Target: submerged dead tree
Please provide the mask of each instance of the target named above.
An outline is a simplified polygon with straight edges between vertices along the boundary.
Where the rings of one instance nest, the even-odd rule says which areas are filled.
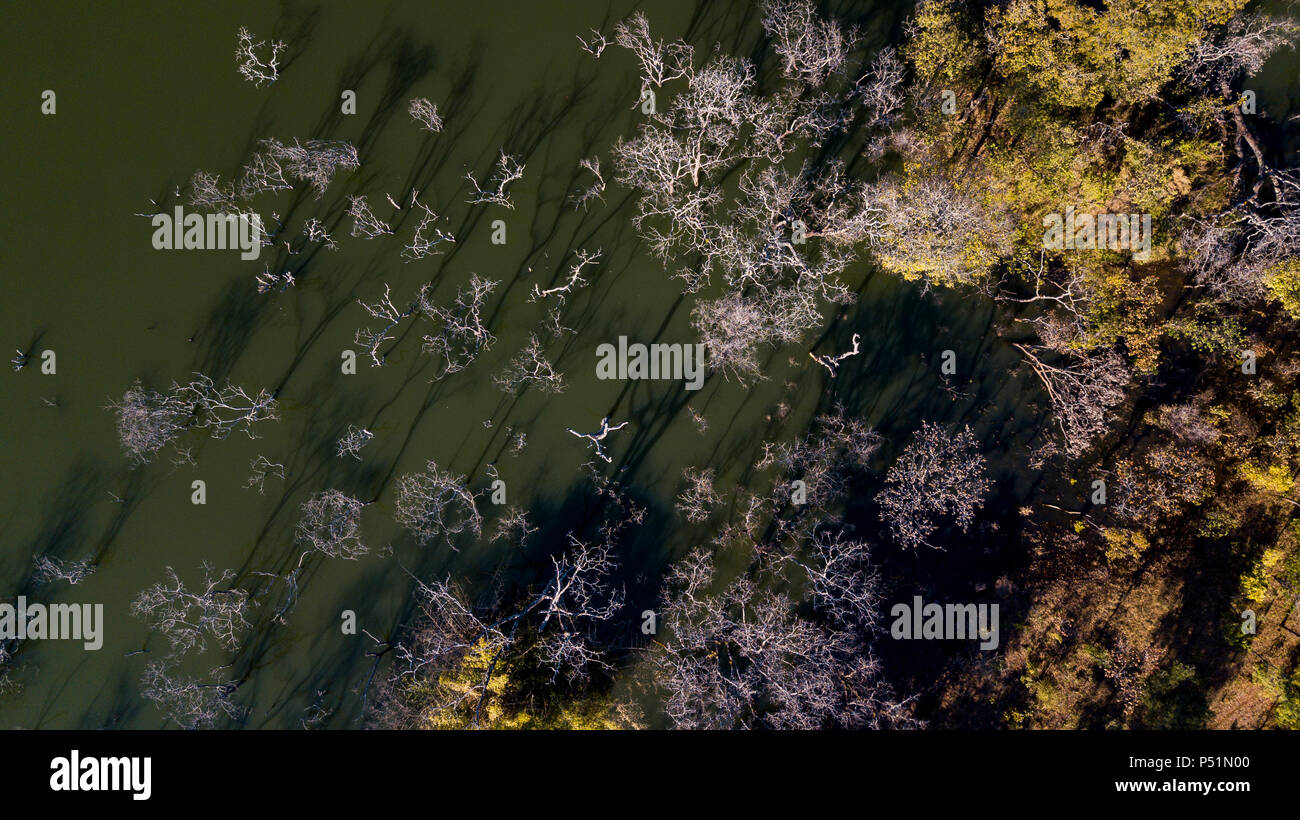
[[[253,394],[228,382],[219,388],[209,376],[195,372],[194,379],[183,385],[174,382],[167,393],[146,389],[138,379],[120,400],[109,405],[116,412],[119,439],[127,455],[138,463],[148,462],[159,451],[188,430],[205,429],[215,438],[225,438],[239,429],[251,438],[257,438],[252,425],[278,419],[277,401],[265,388]]]
[[[240,720],[246,712],[232,699],[238,684],[231,682],[205,682],[177,671],[175,662],[170,660],[148,662],[142,676],[142,696],[155,704],[164,715],[183,729],[212,729],[223,718]]]
[[[394,645],[396,662],[370,719],[377,725],[395,728],[483,728],[499,725],[507,708],[522,708],[507,701],[505,670],[520,661],[525,650],[534,649],[541,664],[555,679],[579,680],[593,667],[605,667],[604,649],[593,640],[591,632],[623,607],[623,590],[611,581],[618,564],[613,551],[623,524],[602,526],[599,539],[588,541],[569,534],[567,548],[551,558],[551,566],[539,580],[540,588],[511,603],[474,607],[464,589],[449,581],[417,582],[417,614],[405,637]]]
[[[885,487],[876,497],[882,520],[888,525],[892,538],[902,546],[912,549],[922,546],[934,546],[927,541],[939,528],[939,519],[948,516],[963,533],[968,529],[992,484],[986,476],[986,461],[969,426],[951,433],[933,422],[923,422],[921,428],[886,474]]]
[[[279,77],[279,63],[280,57],[287,47],[284,42],[276,40],[270,42],[255,40],[253,34],[245,27],[240,27],[237,36],[237,45],[235,55],[238,72],[257,88],[275,82]]]
[[[194,650],[203,651],[209,638],[230,652],[239,647],[244,631],[251,626],[246,616],[251,601],[247,591],[231,585],[237,574],[231,568],[215,575],[212,566],[206,562],[202,565],[203,581],[197,590],[188,589],[171,566],[166,568],[166,579],[141,591],[131,605],[130,613],[146,621],[152,629],[159,632],[169,641],[173,655],[179,655]]]
[[[366,504],[336,489],[329,489],[316,494],[303,503],[301,510],[301,517],[295,531],[296,542],[307,544],[310,548],[303,558],[313,550],[329,557],[356,559],[370,550],[361,540],[360,515]]]
[[[793,729],[852,728],[902,728],[915,725],[904,701],[897,700],[881,676],[880,665],[858,625],[825,625],[799,615],[797,601],[771,588],[771,582],[744,576],[720,584],[711,554],[699,549],[669,570],[667,593],[661,606],[664,635],[649,652],[658,686],[664,691],[664,712],[673,727],[694,729],[777,728]],[[840,573],[847,563],[813,559],[819,568],[817,604],[839,617],[856,617],[879,606],[874,585],[863,586],[854,573]]]
[[[429,460],[424,471],[405,475],[398,480],[394,514],[396,522],[409,531],[419,544],[424,545],[436,539],[442,539],[449,546],[456,550],[456,537],[468,531],[474,538],[481,534],[483,519],[476,506],[476,496],[467,486],[465,477],[441,470],[435,462]]]

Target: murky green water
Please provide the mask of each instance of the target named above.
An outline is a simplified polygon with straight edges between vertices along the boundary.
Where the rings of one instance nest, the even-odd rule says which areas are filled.
[[[991,304],[971,294],[924,295],[859,263],[850,273],[861,297],[819,336],[769,355],[766,383],[746,389],[713,376],[697,394],[670,383],[598,381],[594,348],[623,334],[637,341],[693,342],[688,300],[631,232],[628,191],[611,182],[604,205],[576,211],[565,199],[581,181],[577,160],[597,153],[609,169],[609,144],[635,127],[638,83],[632,58],[612,46],[598,62],[578,50],[574,35],[593,27],[608,31],[630,8],[587,2],[557,4],[400,2],[272,8],[262,3],[143,4],[130,11],[28,4],[6,8],[0,29],[9,68],[0,96],[6,116],[0,165],[7,215],[0,223],[5,288],[0,317],[9,347],[35,351],[32,366],[0,376],[0,597],[105,604],[103,650],[87,653],[75,642],[26,642],[14,662],[19,690],[0,696],[0,727],[159,727],[164,717],[138,695],[141,669],[167,647],[127,610],[135,595],[173,565],[187,582],[199,582],[201,561],[235,569],[262,601],[244,649],[230,657],[214,646],[185,668],[196,675],[228,662],[250,727],[294,727],[319,710],[326,726],[359,726],[361,690],[373,666],[367,636],[341,634],[340,611],[355,610],[360,627],[383,639],[399,625],[409,602],[410,578],[452,573],[485,591],[498,579],[527,584],[568,530],[589,520],[594,504],[581,468],[591,453],[564,429],[595,430],[602,416],[632,423],[609,440],[615,470],[652,510],[623,557],[629,583],[628,638],[655,594],[658,569],[698,538],[670,509],[683,467],[716,467],[723,487],[745,481],[764,437],[797,435],[813,414],[839,401],[890,437],[889,458],[921,419],[971,423],[984,441],[1000,484],[991,511],[1007,519],[1036,477],[1024,470],[1024,443],[1043,421],[1028,403],[1035,390],[994,328]],[[302,259],[296,289],[259,295],[253,278],[275,254],[243,263],[233,251],[154,251],[146,213],[199,168],[231,175],[262,137],[348,139],[361,149],[362,168],[339,177],[321,200],[289,194],[257,200],[258,210],[331,223],[341,248]],[[191,439],[198,466],[131,465],[120,449],[107,405],[139,377],[159,388],[194,371],[280,392],[281,421],[257,427],[261,438]],[[497,342],[465,371],[437,383],[416,331],[400,336],[385,368],[341,374],[339,356],[369,319],[355,301],[379,297],[386,282],[403,299],[428,280],[444,302],[474,273],[500,281],[487,314]],[[418,547],[391,522],[394,479],[431,459],[485,487],[491,462],[543,531],[526,552],[484,542],[455,553],[443,546]],[[505,396],[489,379],[523,346],[544,315],[527,292],[558,282],[577,248],[604,250],[600,271],[564,316],[576,333],[547,351],[570,385],[562,395]],[[365,539],[377,552],[356,561],[309,559],[286,623],[272,621],[285,587],[259,572],[282,576],[300,561],[292,531],[303,499],[332,486],[373,502],[362,517]],[[382,217],[384,192],[402,201],[414,186],[459,240],[451,253],[408,263],[399,254],[415,220],[401,221],[397,238],[348,238],[344,195],[365,192]],[[749,52],[757,41],[757,13],[745,3],[652,3],[646,9],[656,33]],[[988,549],[968,555],[898,559],[888,573],[900,590],[942,576],[962,590],[997,576]],[[258,91],[235,74],[233,51],[238,26],[290,41],[290,60],[280,82]],[[466,169],[482,178],[502,146],[526,158],[526,177],[512,189],[516,210],[466,204]],[[32,562],[39,555],[96,560],[99,571],[80,584],[31,585]],[[852,332],[862,332],[865,350],[830,383],[805,353],[845,350]],[[854,12],[875,43],[896,38],[901,3]],[[434,99],[447,119],[444,133],[428,138],[406,115],[411,96]],[[376,433],[360,462],[334,457],[334,442],[351,423]],[[269,480],[264,496],[242,486],[258,454],[287,465],[286,481]],[[944,348],[956,351],[967,383],[957,397],[938,388],[937,357]],[[343,89],[357,91],[356,116],[338,112]],[[57,92],[57,115],[40,115],[42,90]],[[523,431],[528,445],[518,457],[506,452],[509,435]],[[492,245],[490,222],[506,220],[507,244]],[[41,374],[39,353],[57,355],[57,373]],[[194,480],[206,482],[206,505],[190,503]],[[687,410],[688,404],[710,421],[702,435]],[[1285,82],[1260,93],[1285,96]]]

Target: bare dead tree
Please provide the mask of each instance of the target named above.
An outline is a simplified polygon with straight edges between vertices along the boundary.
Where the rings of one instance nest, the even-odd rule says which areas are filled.
[[[352,236],[365,236],[368,240],[384,235],[391,235],[393,231],[389,225],[378,218],[369,207],[366,196],[349,196],[348,200],[350,204],[347,213],[353,218],[354,222],[351,232]]]
[[[256,277],[258,293],[267,293],[273,290],[282,292],[296,284],[296,278],[292,271],[287,268],[278,272],[273,272],[268,264],[260,274]]]
[[[237,720],[242,718],[244,712],[232,699],[237,686],[232,683],[205,683],[200,680],[177,672],[175,662],[170,660],[148,662],[142,677],[142,696],[156,705],[168,719],[185,729],[212,729],[222,717]]]
[[[1196,401],[1162,406],[1147,418],[1158,426],[1168,431],[1181,440],[1195,446],[1208,446],[1218,441],[1223,435],[1221,430],[1212,423],[1202,412]]]
[[[44,584],[56,581],[65,581],[71,585],[75,585],[95,572],[96,566],[92,558],[87,558],[79,560],[66,560],[47,555],[42,555],[37,559],[32,581],[37,584]]]
[[[229,382],[219,389],[211,378],[197,371],[189,383],[182,385],[172,384],[170,400],[190,413],[192,427],[209,430],[213,438],[224,438],[240,428],[250,438],[258,438],[252,426],[262,421],[278,420],[278,407],[276,399],[264,388],[253,394]]]
[[[520,547],[524,546],[530,534],[538,531],[538,527],[530,526],[525,510],[519,507],[510,507],[504,515],[497,519],[490,541],[495,542],[504,540],[516,544]]]
[[[293,146],[283,145],[274,140],[265,141],[267,150],[284,156],[290,177],[309,184],[315,190],[317,199],[323,196],[334,175],[341,169],[355,169],[361,166],[356,147],[346,141],[336,140],[311,140],[301,143],[295,138]]]
[[[854,244],[877,241],[888,234],[887,217],[862,185],[850,184],[838,163],[808,165],[793,175],[784,166],[795,135],[815,144],[851,120],[850,107],[830,92],[805,95],[789,88],[768,99],[754,94],[754,67],[747,61],[718,56],[701,67],[681,71],[687,83],[666,112],[652,114],[634,138],[617,142],[613,152],[617,180],[639,192],[634,225],[654,253],[666,261],[685,257],[692,262],[676,272],[689,293],[703,289],[720,272],[730,288],[721,298],[696,305],[692,321],[705,341],[713,367],[743,382],[760,377],[757,352],[765,345],[797,342],[808,330],[821,325],[825,302],[846,304],[853,296],[839,277],[853,260]],[[767,11],[785,21],[778,36],[791,56],[808,63],[818,85],[829,76],[814,60],[817,43],[848,42],[839,27],[832,23],[814,25],[810,40],[791,20],[816,17],[810,4],[771,4]],[[620,43],[634,49],[646,64],[654,65],[666,47],[650,38],[644,15],[636,15],[622,26]],[[900,67],[889,53],[879,60],[880,86],[871,90],[882,106],[882,120],[893,114],[888,97],[895,92]],[[722,191],[709,183],[720,174],[743,166],[739,193],[730,209]],[[829,47],[830,61],[842,60],[837,47]],[[658,78],[650,71],[647,88]],[[825,240],[807,246],[809,238]]]
[[[339,169],[354,169],[360,165],[357,149],[346,141],[324,140],[308,140],[304,143],[295,138],[292,145],[270,137],[259,142],[260,148],[241,169],[240,176],[231,193],[231,197],[246,200],[261,194],[293,189],[295,183],[306,183],[314,189],[318,199],[323,195]],[[191,183],[191,196],[201,193],[210,200],[214,197],[215,181],[202,180],[203,189],[195,189],[203,172],[197,172]]]
[[[244,484],[245,488],[256,488],[260,494],[264,494],[265,482],[269,476],[282,480],[285,478],[285,468],[283,464],[271,462],[263,455],[259,455],[250,462],[251,474]]]
[[[682,474],[688,485],[678,496],[675,507],[690,523],[701,523],[709,519],[715,508],[723,500],[713,486],[715,472],[712,468],[701,470],[686,468]]]
[[[393,339],[391,331],[408,317],[418,315],[438,325],[437,332],[423,336],[422,352],[441,357],[442,368],[437,379],[466,368],[482,351],[490,348],[496,339],[483,322],[483,310],[488,296],[499,282],[482,278],[475,274],[465,286],[458,290],[456,297],[449,305],[439,305],[433,302],[430,284],[421,285],[412,301],[401,309],[391,300],[391,289],[385,284],[385,296],[373,303],[358,302],[371,316],[387,323],[376,331],[368,327],[360,329],[355,334],[356,343],[365,347],[374,366],[383,366],[386,356],[378,353],[384,343]]]
[[[595,454],[607,462],[613,461],[604,451],[603,442],[609,433],[626,427],[628,421],[615,426],[610,426],[608,416],[601,420],[600,429],[593,433],[580,433],[570,428],[565,428],[574,436],[587,439],[594,445]]]
[[[712,593],[718,582],[710,554],[697,549],[669,570],[668,589],[661,607],[666,634],[650,652],[657,684],[664,693],[664,713],[676,728],[766,728],[817,729],[830,727],[879,728],[916,725],[881,679],[879,663],[869,649],[845,634],[798,616],[793,600],[743,575]]]
[[[235,54],[238,72],[256,87],[275,82],[279,76],[279,58],[287,46],[283,41],[255,41],[254,37],[246,27],[241,27],[238,32],[238,40]]]
[[[425,130],[431,133],[439,133],[443,127],[443,122],[436,105],[425,98],[417,97],[410,100],[408,110],[409,115]]]
[[[236,201],[239,196],[232,184],[223,184],[219,176],[197,169],[189,181],[188,196],[191,205],[197,208],[216,210],[228,207]]]
[[[598,263],[602,252],[598,248],[594,253],[581,248],[574,253],[575,260],[570,269],[569,277],[564,284],[553,288],[543,289],[535,284],[528,301],[533,302],[555,295],[566,295],[576,288],[588,283],[582,276],[582,271],[584,267]]]
[[[354,338],[356,343],[365,347],[374,367],[384,366],[386,356],[379,355],[379,348],[386,342],[395,339],[389,333],[405,319],[416,313],[425,301],[428,286],[422,287],[414,300],[406,308],[398,308],[391,299],[390,285],[384,284],[384,296],[370,304],[357,300],[359,305],[374,318],[386,323],[378,332],[366,327],[357,330]]]
[[[652,216],[677,214],[688,215],[692,213],[690,200],[675,199],[691,170],[691,158],[684,140],[677,139],[669,130],[655,122],[649,122],[642,125],[640,132],[633,140],[618,140],[614,147],[615,179],[620,183],[643,192],[643,204],[637,215],[643,221]],[[696,206],[696,213],[704,210]]]
[[[394,505],[394,517],[397,523],[409,531],[419,544],[424,545],[435,539],[442,539],[450,547],[457,550],[456,537],[467,531],[475,538],[481,534],[483,519],[476,506],[475,495],[467,486],[465,477],[442,471],[434,461],[430,460],[422,472],[408,474],[399,479],[397,486],[397,498]]]
[[[968,528],[991,486],[986,474],[986,461],[969,426],[951,434],[936,423],[922,422],[921,428],[886,474],[885,487],[876,497],[882,520],[888,525],[892,538],[902,546],[912,549],[922,546],[934,546],[927,541],[939,528],[938,517],[947,515],[963,533]]]
[[[370,548],[361,541],[360,516],[366,504],[334,488],[316,494],[302,504],[301,517],[295,529],[295,541],[309,545],[309,551],[303,554],[303,558],[313,550],[330,557],[353,560],[368,552]]]
[[[527,622],[536,641],[524,647],[535,650],[556,677],[581,678],[591,665],[605,666],[602,653],[590,639],[593,627],[610,619],[623,605],[623,589],[612,586],[611,577],[617,566],[613,547],[627,520],[602,525],[599,541],[585,541],[569,535],[569,548],[553,557],[539,592],[529,593],[518,604],[477,610],[468,601],[463,591],[449,582],[417,583],[417,615],[406,637],[394,646],[397,663],[373,719],[388,726],[442,725],[483,726],[490,716],[487,704],[499,691],[493,683],[506,655],[520,643]]]
[[[702,180],[731,165],[743,155],[743,143],[739,140],[743,127],[752,117],[758,105],[752,93],[755,77],[752,64],[745,60],[719,57],[693,74],[686,90],[675,98],[666,118],[660,123],[670,129],[684,149],[685,169],[694,187],[699,187]]]
[[[586,211],[589,201],[596,199],[604,202],[603,194],[606,187],[606,182],[601,171],[599,157],[583,158],[579,163],[579,167],[588,171],[595,177],[595,181],[572,197],[574,204],[575,210],[580,207]]]
[[[831,378],[835,378],[840,363],[845,359],[858,355],[860,352],[860,334],[854,333],[852,339],[852,349],[836,356],[819,356],[809,351],[810,358],[817,363],[826,368]]]
[[[1241,76],[1255,75],[1271,55],[1284,47],[1293,48],[1300,35],[1300,24],[1288,17],[1277,17],[1257,12],[1236,15],[1218,35],[1199,38],[1180,70],[1188,77],[1216,89],[1221,82],[1230,82]]]
[[[209,638],[228,651],[238,649],[243,634],[250,626],[246,616],[251,597],[245,590],[228,585],[236,578],[235,570],[228,569],[214,576],[212,565],[203,562],[203,580],[198,591],[189,591],[171,566],[166,568],[166,579],[142,590],[131,604],[130,613],[145,620],[153,630],[161,632],[169,641],[173,655],[180,655],[195,649],[203,651]]]
[[[848,55],[857,36],[852,29],[845,31],[834,21],[821,18],[811,0],[769,0],[764,3],[762,24],[765,31],[772,40],[773,49],[781,59],[783,72],[787,78],[797,80],[813,87],[819,87],[830,77],[843,72]]]
[[[449,581],[416,582],[416,617],[404,638],[393,645],[396,662],[371,716],[372,723],[391,728],[412,728],[437,724],[440,717],[475,712],[477,704],[489,696],[487,684],[464,686],[437,685],[458,672],[469,656],[483,654],[494,656],[510,642],[500,626],[479,617],[469,603],[463,590]],[[413,698],[407,693],[418,689],[421,697]]]
[[[514,206],[506,190],[508,185],[522,178],[525,167],[502,149],[492,177],[488,182],[489,188],[485,190],[479,184],[472,172],[467,172],[466,177],[474,187],[475,193],[466,201],[470,204],[494,204],[513,210]]]
[[[623,606],[624,592],[610,586],[609,579],[618,566],[613,547],[616,533],[607,529],[600,541],[586,542],[569,533],[570,550],[552,558],[553,576],[534,603],[540,615],[537,631],[543,636],[538,645],[542,662],[552,669],[553,680],[563,672],[572,680],[583,677],[592,664],[609,668],[602,658],[603,652],[588,639],[588,632],[595,623],[607,621]]]
[[[466,285],[458,290],[455,298],[448,306],[433,305],[421,291],[420,310],[432,321],[440,325],[439,332],[423,336],[422,351],[428,354],[441,356],[443,369],[437,379],[462,370],[475,360],[480,353],[490,348],[496,339],[484,323],[483,312],[487,298],[499,283],[474,274]]]
[[[247,200],[262,194],[291,190],[294,184],[289,180],[282,157],[271,151],[262,151],[253,154],[248,161],[240,170],[240,174],[234,189],[234,197],[241,200]]]
[[[992,295],[999,300],[1025,304],[1040,303],[1052,309],[1030,320],[1043,343],[1054,351],[1065,353],[1087,342],[1087,315],[1095,304],[1095,293],[1088,283],[1086,272],[1073,268],[1050,264],[1046,250],[1040,250],[1036,265],[1025,264],[1016,268],[1016,278],[1025,284],[1032,280],[1033,295],[1020,298],[1008,293],[995,291]]]
[[[173,382],[168,394],[146,389],[138,379],[120,400],[109,405],[117,412],[119,438],[127,454],[138,463],[148,462],[156,453],[188,429],[208,429],[214,438],[224,438],[237,429],[242,429],[251,438],[257,438],[252,426],[260,421],[274,420],[278,417],[275,399],[264,388],[253,395],[229,383],[220,389],[205,374],[195,373],[192,381],[184,385]]]
[[[1258,180],[1250,198],[1225,212],[1207,219],[1191,220],[1182,236],[1188,266],[1197,283],[1206,287],[1213,296],[1230,303],[1247,305],[1259,302],[1268,297],[1268,283],[1271,272],[1296,259],[1296,248],[1300,246],[1300,180],[1290,172],[1274,169],[1259,177],[1270,179],[1277,196],[1261,202]]]
[[[733,291],[718,299],[699,302],[692,312],[692,324],[700,335],[700,339],[708,353],[710,367],[724,374],[728,379],[735,378],[742,383],[763,378],[758,357],[758,346],[773,340],[773,335],[760,306],[740,293]]]
[[[308,241],[315,242],[327,249],[332,250],[337,249],[337,245],[332,238],[326,229],[323,222],[314,217],[308,219],[304,224],[303,229],[305,237]]]
[[[692,318],[708,349],[713,367],[743,382],[760,377],[757,351],[764,345],[797,342],[811,328],[821,326],[825,303],[846,303],[854,298],[840,277],[852,260],[851,244],[881,233],[884,217],[844,180],[841,166],[832,164],[816,174],[807,166],[794,175],[777,165],[748,170],[741,176],[738,203],[725,217],[717,212],[721,195],[713,189],[669,198],[660,195],[643,197],[637,225],[654,250],[666,260],[686,250],[696,255],[697,265],[678,274],[693,292],[708,283],[714,273],[722,273],[730,290],[723,297],[698,304]],[[809,238],[827,240],[815,248],[803,247]]]
[[[1132,371],[1117,352],[1110,348],[1089,352],[1071,351],[1057,364],[1048,364],[1043,358],[1049,352],[1045,347],[1015,344],[1031,365],[1047,391],[1056,423],[1062,434],[1065,454],[1072,459],[1082,455],[1110,426],[1109,410],[1124,400],[1132,378]]]
[[[680,39],[666,44],[661,40],[655,40],[650,36],[648,20],[643,12],[637,11],[629,19],[619,23],[615,28],[615,42],[621,47],[630,50],[640,63],[644,90],[651,85],[659,89],[666,83],[691,74],[694,48]]]
[[[697,72],[692,72],[687,89],[675,97],[668,112],[652,115],[632,140],[619,140],[613,149],[617,181],[641,192],[634,224],[658,255],[668,260],[676,252],[706,249],[721,219],[715,212],[722,200],[720,192],[710,187],[701,188],[702,183],[744,158],[750,150],[743,135],[760,107],[753,93],[754,69],[747,61],[719,57]]]
[[[905,70],[893,47],[887,47],[879,52],[874,59],[870,70],[855,83],[855,96],[869,112],[866,121],[867,127],[880,128],[890,128],[898,120],[903,110],[906,96],[905,85]]]
[[[792,480],[801,480],[803,484],[803,505],[813,510],[824,510],[846,493],[853,471],[864,470],[881,446],[882,437],[863,421],[846,416],[841,407],[832,412],[817,416],[808,434],[791,442],[763,442],[763,458],[754,463],[757,470],[776,465],[786,480],[778,484],[775,495],[778,502],[790,504],[794,492]]]
[[[412,192],[412,203],[420,208],[423,212],[412,240],[404,249],[402,255],[409,260],[413,261],[421,259],[429,255],[442,253],[438,246],[445,242],[454,244],[455,238],[451,233],[433,226],[439,219],[438,215],[425,205],[416,199],[416,193]]]
[[[154,455],[184,431],[188,414],[172,396],[148,389],[138,380],[126,391],[120,401],[111,403],[110,407],[116,411],[119,438],[127,455],[138,463],[148,462]]]
[[[581,35],[577,35],[581,50],[593,56],[593,58],[599,59],[605,49],[609,44],[607,39],[602,33],[595,29],[590,29],[591,35],[585,38]]]
[[[879,574],[871,559],[871,547],[867,542],[849,538],[841,531],[817,530],[810,539],[810,555],[806,558],[791,556],[787,557],[805,573],[809,583],[815,608],[824,613],[840,628],[854,630],[864,638],[875,628],[879,619],[879,603],[882,592]]]
[[[529,336],[529,342],[510,361],[503,370],[493,375],[493,382],[503,391],[509,393],[517,393],[526,386],[535,388],[545,394],[558,394],[564,391],[565,386],[563,374],[557,371],[546,357],[542,342],[538,335],[534,333]]]
[[[350,425],[344,435],[336,442],[336,457],[350,456],[357,460],[361,460],[360,450],[368,444],[374,437],[373,432],[363,428],[359,428],[354,425]]]

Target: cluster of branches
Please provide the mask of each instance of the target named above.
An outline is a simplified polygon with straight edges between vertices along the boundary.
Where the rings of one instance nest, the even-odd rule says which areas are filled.
[[[463,370],[482,352],[490,348],[497,338],[484,325],[483,312],[487,298],[499,283],[474,274],[466,285],[458,290],[455,299],[446,306],[427,303],[421,309],[429,319],[439,325],[439,332],[423,336],[422,351],[428,354],[440,356],[443,370],[438,378]]]
[[[178,670],[178,661],[171,658],[148,662],[141,678],[142,696],[153,703],[171,720],[184,729],[213,729],[222,719],[241,720],[246,712],[233,698],[239,684],[231,681],[215,681],[193,677]]]
[[[1271,183],[1267,188],[1254,192],[1229,210],[1205,219],[1189,219],[1183,238],[1189,253],[1186,264],[1197,283],[1206,287],[1213,296],[1230,303],[1253,305],[1271,296],[1288,296],[1300,257],[1300,176],[1289,170],[1272,170],[1267,175]],[[1295,302],[1283,298],[1291,313],[1295,313]]]
[[[368,239],[373,239],[379,236],[391,235],[393,231],[389,224],[378,218],[369,206],[367,196],[349,196],[349,207],[347,212],[353,219],[353,226],[351,230],[351,237],[363,236]]]
[[[280,463],[272,462],[263,455],[260,454],[250,462],[250,475],[243,486],[247,488],[256,488],[260,494],[264,493],[266,479],[272,477],[282,480],[285,478],[285,466]]]
[[[528,342],[507,364],[505,368],[493,376],[493,381],[502,391],[513,394],[519,392],[526,387],[532,387],[546,394],[560,394],[565,388],[564,377],[547,358],[542,339],[535,333],[531,333]]]
[[[678,496],[675,507],[690,523],[701,523],[709,519],[722,498],[714,487],[715,471],[711,468],[701,470],[686,468],[682,474],[687,486]]]
[[[440,217],[426,205],[418,201],[416,192],[412,192],[412,204],[421,209],[422,213],[411,242],[404,249],[402,255],[410,261],[416,261],[430,255],[441,254],[439,247],[442,243],[455,243],[454,235],[434,225]]]

